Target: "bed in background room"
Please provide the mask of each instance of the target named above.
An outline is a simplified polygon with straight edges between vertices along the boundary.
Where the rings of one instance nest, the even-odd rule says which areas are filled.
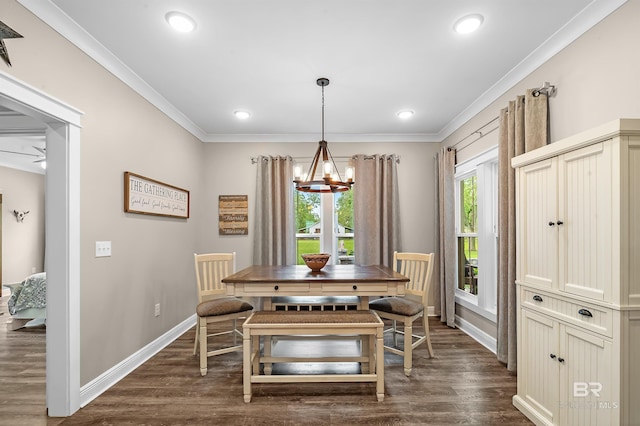
[[[23,327],[33,327],[45,325],[46,321],[46,272],[29,275],[24,281],[18,283],[2,284],[10,289],[11,295],[7,304],[9,312],[12,316],[12,320],[8,325],[8,329],[12,330],[16,330]]]

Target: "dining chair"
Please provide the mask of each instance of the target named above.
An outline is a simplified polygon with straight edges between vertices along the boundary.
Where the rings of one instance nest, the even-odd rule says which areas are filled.
[[[381,318],[391,320],[391,327],[386,329],[385,333],[393,333],[393,346],[384,345],[386,350],[404,357],[404,371],[406,376],[410,376],[412,368],[412,358],[413,350],[422,343],[426,342],[430,358],[434,356],[429,333],[428,318],[425,312],[428,305],[428,296],[433,267],[434,254],[394,252],[392,266],[395,271],[404,275],[410,279],[406,286],[404,297],[387,297],[370,301],[369,308],[376,311]],[[413,334],[413,322],[421,317],[424,329],[424,335]],[[404,337],[402,350],[398,346],[398,333]],[[404,325],[402,330],[397,329],[397,321]]]
[[[200,371],[202,376],[207,375],[207,363],[208,357],[219,355],[235,351],[242,351],[242,341],[238,342],[237,337],[243,335],[237,325],[237,320],[248,316],[253,309],[251,304],[239,298],[226,296],[226,287],[221,280],[235,272],[235,252],[228,253],[194,254],[198,295],[198,303],[196,310],[198,321],[196,327],[196,334],[193,352],[195,356],[199,345]],[[233,334],[233,345],[220,348],[215,350],[209,350],[209,337],[223,336],[221,335]],[[209,324],[231,321],[232,329],[209,333]]]

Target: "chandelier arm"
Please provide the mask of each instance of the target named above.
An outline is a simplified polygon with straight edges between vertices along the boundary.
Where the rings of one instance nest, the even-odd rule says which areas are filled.
[[[343,180],[341,176],[338,168],[330,151],[327,149],[328,154],[330,158],[334,168],[338,176],[338,180],[341,182],[343,182]]]
[[[311,181],[314,179],[318,163],[319,158],[322,148],[321,144],[320,144],[317,149],[309,168],[308,174],[307,175],[305,181]]]

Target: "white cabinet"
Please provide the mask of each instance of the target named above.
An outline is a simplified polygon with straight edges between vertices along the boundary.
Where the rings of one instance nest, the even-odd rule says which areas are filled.
[[[514,158],[511,164],[516,168],[518,344],[518,392],[513,399],[514,405],[537,424],[560,425],[617,425],[640,424],[640,363],[635,362],[640,345],[640,120],[617,120],[603,126],[546,146]]]
[[[609,425],[618,424],[620,398],[619,389],[612,379],[620,369],[614,361],[613,338],[590,331],[595,328],[609,334],[612,329],[599,326],[591,327],[591,323],[574,325],[561,311],[549,313],[549,307],[532,308],[522,303],[520,315],[519,345],[525,353],[520,354],[518,366],[518,396],[525,404],[525,410],[531,408],[535,411],[535,415],[545,420],[540,424],[577,425],[587,425],[592,424]],[[547,293],[535,292],[521,286],[521,300],[532,294],[530,302],[553,306],[573,303],[555,299]],[[520,408],[518,400],[513,402]],[[542,301],[536,302],[533,297]]]
[[[518,242],[518,251],[522,254],[519,281],[535,284],[550,289],[555,289],[582,296],[611,301],[612,247],[612,179],[614,174],[611,163],[612,144],[609,140],[522,167],[518,173],[518,184],[520,207],[518,211],[518,222],[521,227]]]

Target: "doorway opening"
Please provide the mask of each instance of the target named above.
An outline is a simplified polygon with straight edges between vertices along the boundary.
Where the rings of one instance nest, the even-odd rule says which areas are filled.
[[[45,208],[46,212],[45,227],[45,268],[47,275],[47,303],[46,402],[49,416],[69,416],[80,408],[79,292],[80,260],[79,244],[80,176],[80,121],[82,112],[8,75],[0,73],[0,106],[17,112],[42,122],[46,126],[47,168],[45,190]]]

